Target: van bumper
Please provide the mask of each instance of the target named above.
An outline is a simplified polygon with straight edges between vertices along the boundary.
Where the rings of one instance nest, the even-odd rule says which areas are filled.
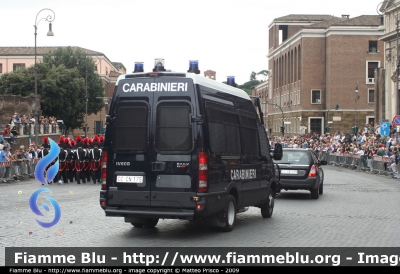
[[[194,210],[178,209],[174,209],[152,208],[140,208],[122,209],[114,207],[105,207],[105,212],[106,216],[119,217],[145,218],[150,218],[173,219],[180,219],[193,220],[194,216]]]

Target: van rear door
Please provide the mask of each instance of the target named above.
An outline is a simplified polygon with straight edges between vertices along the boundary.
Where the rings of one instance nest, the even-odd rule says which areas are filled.
[[[161,77],[154,79],[158,86],[172,85],[176,83],[176,88],[169,88],[175,92],[158,92],[154,93],[154,97],[152,122],[154,133],[154,137],[152,159],[151,205],[155,207],[184,208],[195,208],[195,203],[190,199],[195,195],[197,188],[197,170],[194,164],[194,139],[196,127],[191,121],[195,114],[195,104],[194,87],[192,79],[186,78],[172,77],[164,78]]]
[[[147,78],[148,79],[130,79],[122,80],[118,88],[116,98],[116,107],[112,109],[113,124],[112,139],[112,148],[113,154],[109,156],[109,163],[111,163],[113,172],[112,177],[112,187],[109,188],[109,193],[108,206],[128,207],[133,206],[150,206],[151,189],[149,180],[151,175],[151,170],[148,164],[151,154],[150,134],[151,122],[151,105],[153,101],[153,93],[147,92],[143,92],[139,93],[134,91],[140,85],[145,86],[146,84],[150,85],[155,80]]]

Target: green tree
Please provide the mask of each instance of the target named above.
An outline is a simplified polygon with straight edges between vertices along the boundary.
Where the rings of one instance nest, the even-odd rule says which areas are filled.
[[[64,123],[67,129],[73,129],[83,127],[86,110],[86,91],[85,84],[87,75],[88,111],[88,115],[99,112],[103,106],[103,101],[95,98],[103,96],[103,87],[101,79],[95,72],[95,65],[91,57],[86,56],[85,52],[68,47],[66,48],[59,48],[53,52],[44,55],[43,63],[37,63],[38,94],[40,98],[42,114],[46,116],[54,116],[58,119],[64,120]],[[9,94],[25,96],[34,95],[34,71],[33,67],[27,68],[4,74],[0,79],[0,94]]]
[[[73,129],[81,127],[84,122],[85,112],[85,79],[81,77],[77,68],[71,68],[67,69],[63,64],[51,67],[46,74],[46,78],[41,80],[41,107],[44,114],[57,117],[57,119],[63,120],[67,129]]]
[[[54,51],[44,55],[43,58],[43,63],[48,65],[51,67],[58,67],[59,65],[63,65],[68,69],[77,68],[79,74],[78,77],[80,77],[84,80],[83,85],[83,90],[79,93],[77,98],[79,103],[77,106],[76,114],[75,123],[73,121],[74,119],[70,120],[71,124],[71,128],[82,128],[85,122],[84,119],[86,111],[86,104],[85,100],[86,94],[85,83],[87,78],[88,110],[88,115],[96,114],[103,108],[103,101],[96,98],[104,96],[103,93],[104,89],[101,78],[96,72],[96,67],[92,57],[86,55],[86,53],[81,50],[68,47],[62,48],[60,47]],[[67,127],[69,126],[65,123]]]
[[[253,80],[249,81],[244,83],[244,84],[236,86],[239,88],[245,91],[250,95],[252,94],[252,87],[253,87],[261,83],[261,81],[257,80]]]

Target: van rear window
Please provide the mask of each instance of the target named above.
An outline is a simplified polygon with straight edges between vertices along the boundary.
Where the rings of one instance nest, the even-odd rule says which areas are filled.
[[[158,104],[157,109],[156,132],[156,141],[155,139],[156,149],[160,152],[188,152],[192,150],[192,127],[190,123],[191,107],[190,102],[183,101],[167,102],[165,101]]]
[[[114,150],[118,152],[142,152],[146,151],[148,142],[149,107],[147,102],[139,101],[123,101],[117,104],[116,119],[116,126],[113,135],[113,140]]]

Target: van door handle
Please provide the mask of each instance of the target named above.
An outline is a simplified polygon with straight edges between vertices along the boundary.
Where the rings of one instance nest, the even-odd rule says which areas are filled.
[[[164,171],[166,167],[166,163],[164,162],[153,162],[151,163],[152,165],[152,171]]]

